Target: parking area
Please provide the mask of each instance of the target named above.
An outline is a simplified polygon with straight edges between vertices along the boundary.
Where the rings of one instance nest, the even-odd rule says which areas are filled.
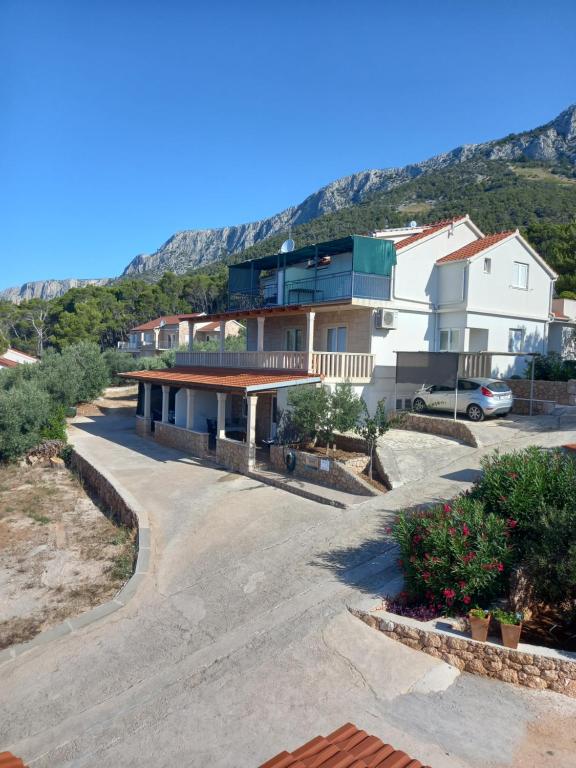
[[[447,465],[384,495],[347,510],[334,509],[199,462],[134,434],[132,417],[113,412],[78,419],[71,438],[85,456],[103,467],[148,511],[152,536],[151,571],[127,606],[104,619],[1,665],[0,743],[35,767],[87,768],[94,766],[211,765],[220,768],[257,765],[282,750],[350,721],[437,768],[517,768],[552,749],[555,766],[571,767],[576,702],[556,694],[543,694],[451,671],[445,664],[382,637],[350,615],[345,607],[400,588],[396,554],[385,531],[397,510],[415,503],[448,498],[469,485],[468,473],[477,469],[483,450],[470,449]],[[576,432],[548,432],[513,439],[502,447],[534,440],[543,445],[576,441]],[[440,443],[406,432],[425,451]],[[560,736],[554,723],[565,723]]]

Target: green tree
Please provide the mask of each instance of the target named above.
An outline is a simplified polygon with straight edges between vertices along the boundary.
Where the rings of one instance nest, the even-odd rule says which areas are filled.
[[[362,413],[360,422],[356,425],[355,429],[356,433],[366,441],[370,458],[369,463],[369,475],[372,480],[373,473],[373,459],[378,440],[381,437],[387,432],[390,427],[390,423],[387,417],[385,407],[385,401],[381,399],[378,403],[374,415],[370,415],[368,408],[364,400],[361,399]]]
[[[48,425],[53,417],[54,407],[49,394],[32,381],[22,381],[18,386],[8,390],[0,391],[0,461],[13,461],[40,442],[42,429]]]

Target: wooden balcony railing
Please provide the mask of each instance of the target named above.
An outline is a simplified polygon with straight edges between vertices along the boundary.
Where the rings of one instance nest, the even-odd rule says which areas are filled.
[[[357,383],[368,383],[371,379],[374,367],[374,355],[367,353],[312,352],[310,362],[308,358],[308,353],[303,351],[282,351],[197,352],[176,352],[176,365],[181,366],[218,368],[289,370],[312,373],[324,376],[327,380],[349,381]]]

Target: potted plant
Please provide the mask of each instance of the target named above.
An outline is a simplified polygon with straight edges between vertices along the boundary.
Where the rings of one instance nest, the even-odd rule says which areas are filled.
[[[486,642],[491,618],[490,612],[477,606],[469,611],[468,616],[470,624],[472,639],[482,642]]]
[[[522,629],[523,614],[516,612],[508,612],[497,608],[494,612],[495,619],[499,622],[502,640],[503,645],[508,648],[516,649],[518,645]]]

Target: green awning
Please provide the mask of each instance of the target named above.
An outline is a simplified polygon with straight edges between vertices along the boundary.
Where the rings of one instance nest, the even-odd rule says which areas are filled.
[[[356,272],[391,277],[392,268],[396,263],[396,252],[394,242],[376,238],[353,235],[353,270]]]

